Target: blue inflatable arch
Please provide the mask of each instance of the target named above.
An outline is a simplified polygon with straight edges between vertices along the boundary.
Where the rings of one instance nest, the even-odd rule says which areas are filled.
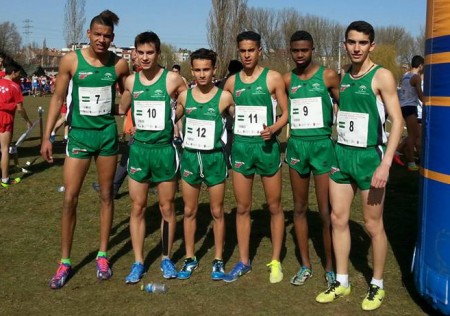
[[[418,291],[432,306],[446,315],[450,315],[449,295],[450,279],[450,148],[449,144],[450,136],[450,0],[428,0],[427,7],[424,88],[425,101],[423,118],[422,143],[419,204],[420,212],[418,237],[413,264],[415,285]]]

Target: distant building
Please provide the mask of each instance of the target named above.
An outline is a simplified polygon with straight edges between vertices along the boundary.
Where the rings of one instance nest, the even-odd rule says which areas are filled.
[[[189,57],[192,52],[190,50],[186,49],[182,49],[180,48],[174,55],[175,61],[179,63],[189,60]]]

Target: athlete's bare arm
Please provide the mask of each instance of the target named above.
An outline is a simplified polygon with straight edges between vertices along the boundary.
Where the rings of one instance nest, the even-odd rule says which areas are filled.
[[[170,95],[172,99],[177,99],[181,92],[187,90],[187,87],[181,76],[175,72],[169,71],[167,74],[167,90]]]
[[[228,113],[230,108],[230,107],[234,106],[234,101],[232,96],[230,92],[226,91],[223,91],[221,95],[220,101],[219,104],[220,113],[223,113],[228,110]]]
[[[177,99],[176,117],[176,121],[177,121],[183,117],[184,113],[185,106],[186,102],[187,94],[187,90],[183,90],[179,95]]]
[[[118,58],[117,57],[115,66],[117,77],[118,75],[118,84],[120,93],[123,93],[126,79],[130,74],[129,66],[128,65],[124,58]]]
[[[288,120],[288,97],[287,97],[285,84],[281,75],[281,74],[275,71],[269,71],[267,77],[267,82],[268,88],[271,94],[275,96],[279,107],[281,111],[281,115],[277,121],[271,126],[266,128],[263,133],[267,130],[271,134],[275,133],[286,125]],[[263,137],[264,138],[263,134],[261,134]]]
[[[77,67],[78,60],[75,52],[71,52],[63,57],[60,63],[56,83],[55,90],[50,101],[47,118],[46,126],[44,131],[41,149],[41,154],[43,159],[50,163],[53,162],[52,151],[52,145],[49,139],[52,131],[59,116],[62,105],[66,98],[66,93],[71,79]]]
[[[324,72],[323,77],[325,85],[333,99],[339,102],[339,94],[340,78],[338,74],[333,70],[328,68],[324,70]]]
[[[132,99],[131,96],[132,90],[133,92],[135,74],[132,74],[127,77],[126,77],[124,85],[124,91],[122,92],[122,96],[119,105],[118,114],[121,115],[125,115],[130,107]]]
[[[385,154],[379,166],[376,170],[373,176],[371,185],[376,188],[384,188],[387,182],[390,168],[395,151],[399,143],[403,129],[403,125],[404,125],[397,93],[396,82],[391,72],[387,69],[381,68],[376,73],[371,87],[378,97],[380,97],[384,104],[391,121],[391,128]]]
[[[424,103],[424,98],[422,88],[421,78],[419,74],[416,74],[410,79],[410,83],[416,90],[419,100],[423,103]]]

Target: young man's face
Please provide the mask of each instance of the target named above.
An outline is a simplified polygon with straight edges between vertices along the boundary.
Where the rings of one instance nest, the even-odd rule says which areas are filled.
[[[141,69],[148,69],[153,68],[158,66],[159,53],[156,48],[154,43],[147,43],[143,44],[137,45],[136,50],[138,64],[143,68]]]
[[[90,44],[95,53],[106,53],[108,50],[114,38],[114,34],[111,27],[96,23],[94,23],[91,28],[87,31],[87,35],[90,41]]]
[[[240,56],[241,61],[243,65],[244,69],[252,69],[256,67],[258,63],[260,55],[261,55],[261,47],[259,47],[256,41],[248,40],[244,40],[238,43],[238,49]]]
[[[215,73],[215,69],[213,65],[211,60],[207,59],[195,59],[192,61],[192,65],[191,72],[198,86],[205,86],[211,83]]]
[[[311,63],[313,54],[314,48],[311,42],[306,40],[300,40],[298,41],[294,41],[290,43],[290,48],[291,56],[296,65],[297,68],[305,68]]]
[[[357,64],[362,64],[367,58],[369,54],[375,47],[375,43],[373,42],[371,43],[369,39],[369,35],[364,34],[364,33],[352,30],[348,34],[345,43],[345,48],[350,59],[352,63]]]

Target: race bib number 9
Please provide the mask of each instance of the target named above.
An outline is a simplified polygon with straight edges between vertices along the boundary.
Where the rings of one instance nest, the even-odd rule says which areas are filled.
[[[352,146],[365,148],[367,145],[368,134],[369,114],[367,113],[359,113],[355,112],[339,111],[337,117],[337,123],[338,143],[347,145]]]
[[[259,136],[261,131],[264,129],[263,125],[267,125],[267,107],[263,106],[236,106],[235,117],[235,122],[234,133],[238,135],[249,136]]]
[[[186,148],[201,150],[210,150],[214,149],[215,121],[203,120],[194,119],[190,118],[186,118],[186,130],[185,137],[182,145]]]
[[[112,101],[112,95],[110,86],[103,87],[79,87],[79,98],[80,102],[79,106],[81,115],[92,116],[99,116],[111,113]]]
[[[134,101],[134,116],[136,128],[141,130],[158,131],[164,130],[165,126],[165,101]]]
[[[308,98],[303,98],[291,99],[291,108],[290,112],[291,118],[291,129],[303,129],[322,128],[324,125],[323,121],[322,100],[320,97],[312,97]]]

